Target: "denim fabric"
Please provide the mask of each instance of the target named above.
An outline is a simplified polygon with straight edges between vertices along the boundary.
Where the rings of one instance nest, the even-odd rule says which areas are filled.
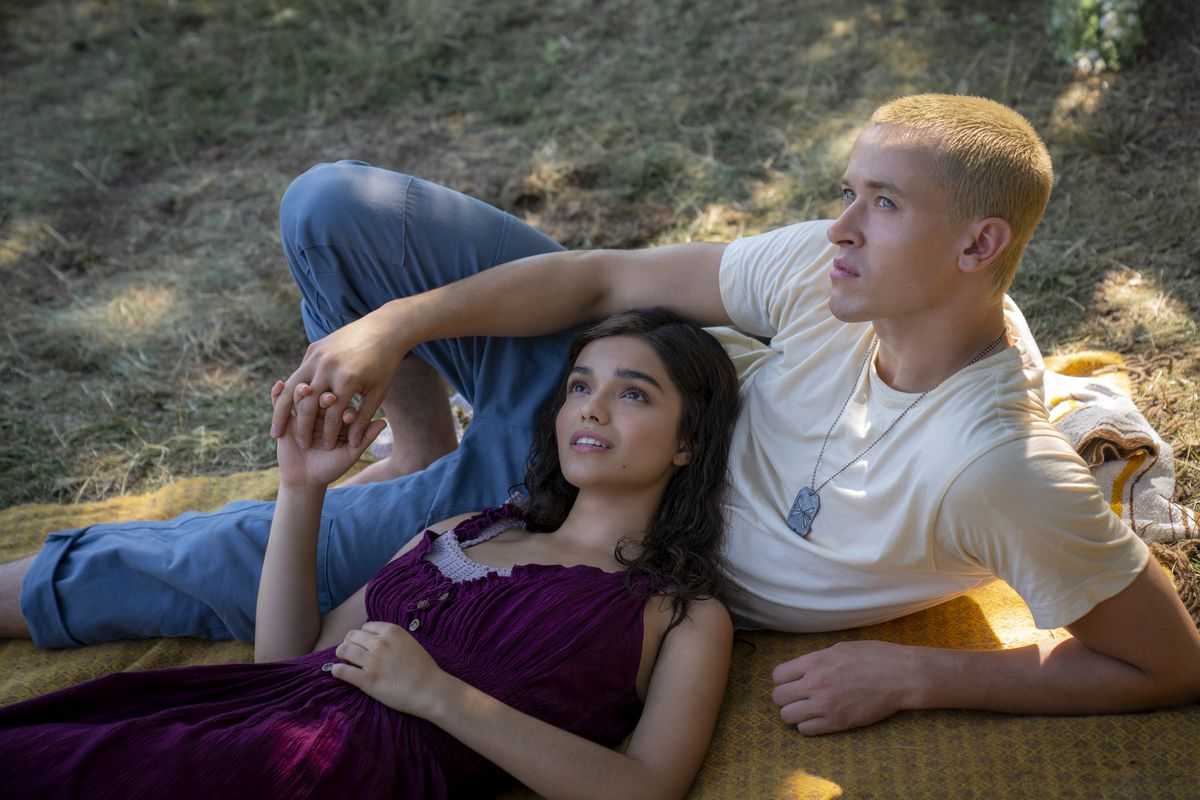
[[[252,639],[257,586],[274,504],[241,500],[213,513],[189,513],[170,521],[103,524],[51,534],[24,581],[21,604],[36,645],[58,647],[160,635]],[[296,179],[282,198],[280,218],[284,252],[302,296],[301,313],[309,338],[317,339],[395,298],[418,293],[520,257],[562,249],[550,239],[506,213],[447,188],[357,162],[318,165]],[[556,384],[572,331],[528,338],[471,338],[424,343],[414,352],[433,366],[473,405],[474,415],[459,448],[420,472],[388,482],[331,490],[324,507],[318,550],[318,583],[322,612],[331,609],[364,584],[409,538],[437,520],[503,503],[510,487],[520,482],[535,413]]]

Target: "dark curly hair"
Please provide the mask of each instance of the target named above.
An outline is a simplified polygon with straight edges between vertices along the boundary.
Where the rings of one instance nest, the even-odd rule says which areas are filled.
[[[719,596],[724,588],[724,577],[717,564],[725,533],[725,518],[721,507],[727,491],[728,450],[739,401],[737,376],[732,362],[716,339],[697,325],[662,307],[622,312],[583,330],[570,346],[566,367],[554,393],[540,414],[527,462],[522,510],[530,531],[552,531],[562,526],[579,491],[562,476],[554,420],[564,401],[570,372],[583,348],[595,340],[624,335],[646,342],[658,356],[683,400],[678,435],[691,451],[689,463],[677,470],[668,482],[649,531],[645,532],[640,543],[623,538],[614,552],[617,561],[625,566],[631,587],[637,574],[649,576],[655,589],[671,598],[672,617],[668,630],[683,620],[690,600]]]

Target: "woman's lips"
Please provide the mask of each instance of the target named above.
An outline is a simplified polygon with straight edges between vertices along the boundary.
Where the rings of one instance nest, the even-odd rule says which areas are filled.
[[[604,439],[592,433],[584,432],[580,432],[572,436],[571,441],[571,447],[586,450],[606,450],[611,449],[612,445]]]

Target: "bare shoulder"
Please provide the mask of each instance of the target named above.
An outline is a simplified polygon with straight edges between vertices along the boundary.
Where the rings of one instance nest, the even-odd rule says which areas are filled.
[[[724,603],[715,597],[689,602],[687,615],[681,625],[688,624],[705,634],[725,634],[732,635],[733,626],[731,617]]]
[[[682,634],[681,638],[698,634],[708,636],[732,636],[732,621],[726,606],[718,599],[714,597],[689,601],[686,615],[671,631],[671,637],[678,632]],[[667,631],[673,617],[673,609],[669,598],[665,596],[656,596],[647,602],[646,613],[647,628],[660,637]]]
[[[700,674],[711,676],[715,683],[722,683],[732,653],[733,625],[729,614],[723,603],[714,598],[689,601],[685,617],[672,629],[673,611],[669,596],[655,596],[646,603],[644,614],[643,656],[638,677],[639,696],[648,698],[653,678],[660,686],[665,682],[670,685],[673,676],[687,674],[691,676],[686,683],[693,683]],[[670,690],[660,690],[659,694],[670,694]]]

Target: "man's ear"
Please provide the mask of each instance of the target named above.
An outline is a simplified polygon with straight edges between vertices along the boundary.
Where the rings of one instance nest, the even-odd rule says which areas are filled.
[[[691,462],[692,452],[689,445],[681,443],[673,459],[673,464],[677,466],[683,466]]]
[[[1011,225],[1004,219],[996,217],[989,217],[974,223],[970,230],[971,238],[967,245],[960,253],[958,260],[958,268],[965,272],[976,272],[992,264],[1011,241],[1013,236]]]

